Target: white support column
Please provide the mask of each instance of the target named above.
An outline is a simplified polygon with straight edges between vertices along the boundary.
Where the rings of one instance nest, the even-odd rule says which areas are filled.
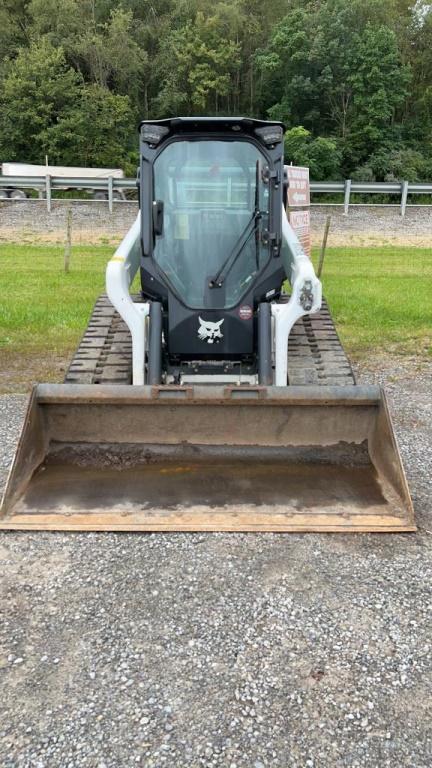
[[[132,341],[132,385],[145,385],[146,318],[149,313],[149,303],[134,303],[129,292],[130,286],[139,267],[141,250],[140,233],[140,213],[124,239],[107,265],[106,276],[106,288],[109,299],[127,325],[131,333]]]

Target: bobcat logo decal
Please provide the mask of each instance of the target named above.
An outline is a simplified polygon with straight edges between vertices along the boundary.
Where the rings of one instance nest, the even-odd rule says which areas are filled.
[[[199,317],[199,321],[200,325],[198,331],[198,338],[203,341],[208,341],[206,342],[210,344],[217,343],[224,337],[220,329],[224,321],[224,319],[217,322],[206,321]]]

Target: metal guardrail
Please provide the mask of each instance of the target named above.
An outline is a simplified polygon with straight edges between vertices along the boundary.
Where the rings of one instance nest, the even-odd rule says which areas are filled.
[[[28,177],[0,176],[0,189],[33,189],[38,191],[41,196],[46,196],[47,208],[51,212],[52,191],[68,189],[89,189],[106,192],[110,212],[112,211],[115,198],[114,192],[129,189],[136,189],[136,180],[129,178],[120,179],[111,177],[101,178],[75,177],[73,178],[48,176]],[[339,193],[344,195],[344,213],[348,214],[352,194],[378,194],[397,195],[400,199],[400,212],[404,217],[409,195],[432,195],[432,183],[421,183],[404,181],[398,182],[359,182],[348,179],[344,181],[311,182],[310,187],[312,193],[319,194]]]
[[[51,211],[52,191],[56,190],[75,189],[88,189],[106,192],[109,209],[111,213],[113,208],[113,203],[115,199],[114,192],[129,189],[136,189],[136,179],[120,179],[112,177],[104,178],[74,177],[57,177],[48,175],[39,177],[33,176],[0,176],[0,189],[33,189],[38,191],[40,197],[44,196],[46,200],[48,213]]]
[[[350,203],[350,198],[352,193],[363,194],[379,194],[398,195],[400,198],[400,208],[401,216],[405,215],[408,195],[413,194],[425,194],[432,195],[432,183],[415,183],[406,181],[396,182],[358,182],[347,179],[348,180],[337,182],[311,182],[310,187],[312,193],[340,193],[344,194],[344,214],[348,214]]]

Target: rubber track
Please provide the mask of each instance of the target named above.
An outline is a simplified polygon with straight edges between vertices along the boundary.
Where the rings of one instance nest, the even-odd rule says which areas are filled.
[[[132,347],[130,333],[126,325],[114,308],[106,295],[101,295],[97,300],[87,327],[65,377],[65,383],[88,384],[130,384],[132,376]],[[133,296],[134,301],[139,301],[139,297]]]
[[[334,325],[327,303],[323,300],[321,310],[317,313],[303,317],[295,324],[289,336],[288,351],[288,377],[290,385],[304,385],[343,386],[356,384],[355,377]]]
[[[87,328],[65,376],[65,383],[88,384],[130,384],[132,373],[132,350],[130,333],[127,327],[113,307],[106,295],[102,295],[97,300]],[[337,333],[327,305],[324,300],[320,312],[300,319],[293,328],[289,337],[288,372],[289,384],[305,386],[310,385],[351,385],[355,383],[354,375]],[[134,296],[134,301],[140,301],[140,296]]]

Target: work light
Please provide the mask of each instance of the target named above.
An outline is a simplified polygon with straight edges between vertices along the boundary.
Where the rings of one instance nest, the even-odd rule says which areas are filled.
[[[169,128],[164,126],[147,123],[143,123],[141,126],[141,139],[145,142],[149,144],[154,146],[158,144],[169,132]]]
[[[283,132],[282,127],[278,125],[261,127],[255,129],[255,133],[263,142],[267,146],[274,145],[278,143],[282,140]]]

